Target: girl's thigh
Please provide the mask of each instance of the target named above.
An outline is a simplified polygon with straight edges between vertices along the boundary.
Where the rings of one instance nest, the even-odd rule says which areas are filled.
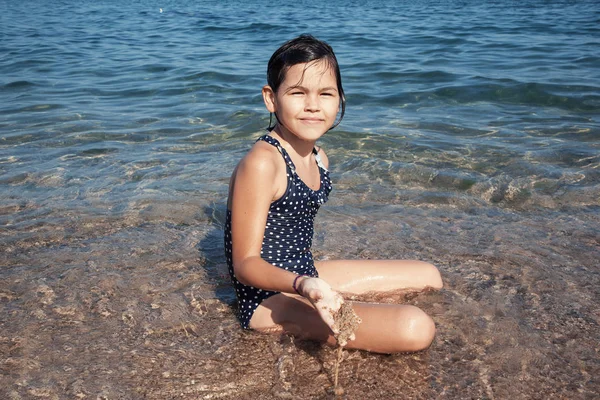
[[[355,340],[349,341],[346,347],[381,353],[392,353],[423,350],[430,345],[435,335],[435,326],[431,318],[418,308],[410,305],[386,304],[377,304],[357,302],[352,302],[354,310],[362,320],[355,334]],[[308,301],[302,297],[284,294],[278,294],[267,299],[257,308],[250,322],[250,327],[256,330],[265,332],[284,331],[302,339],[315,340],[333,345],[337,344],[331,331]]]
[[[413,260],[326,260],[322,261],[315,261],[315,265],[321,278],[331,285],[334,290],[347,293],[358,294],[375,291],[388,291],[402,289],[414,289],[421,290],[427,287],[438,289],[442,288],[443,284],[440,274],[437,268],[431,264],[425,262]]]

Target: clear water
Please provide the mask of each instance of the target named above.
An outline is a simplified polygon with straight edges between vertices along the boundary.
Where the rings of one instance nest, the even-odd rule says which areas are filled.
[[[415,398],[595,398],[600,391],[600,289],[600,7],[596,1],[448,2],[420,1],[307,2],[223,1],[46,2],[31,0],[20,2],[0,1],[0,276],[0,393],[2,398],[329,398],[335,353],[318,345],[241,331],[237,323],[222,250],[222,225],[228,180],[233,167],[269,123],[260,95],[268,57],[284,41],[306,31],[330,42],[339,57],[348,101],[345,121],[321,140],[330,158],[335,192],[318,217],[315,254],[322,258],[418,258],[436,263],[447,282],[443,291],[407,297],[390,296],[377,301],[406,301],[430,311],[439,327],[433,348],[421,354],[388,356],[348,351],[339,376],[348,399]]]

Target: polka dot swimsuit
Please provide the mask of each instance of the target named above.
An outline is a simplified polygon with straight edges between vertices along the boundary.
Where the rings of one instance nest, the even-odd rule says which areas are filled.
[[[266,142],[276,147],[283,157],[286,163],[288,182],[286,191],[281,198],[270,204],[261,250],[261,257],[273,265],[293,272],[300,275],[318,276],[310,249],[312,244],[314,219],[320,206],[325,203],[332,188],[329,173],[322,163],[316,150],[313,150],[319,168],[321,180],[319,189],[315,191],[310,188],[298,177],[294,164],[286,151],[275,138],[265,135],[258,139]],[[239,315],[242,327],[247,328],[254,311],[263,300],[280,292],[263,290],[242,284],[236,279],[233,268],[232,257],[231,211],[227,210],[225,233],[225,250],[229,271],[237,296],[239,308]]]

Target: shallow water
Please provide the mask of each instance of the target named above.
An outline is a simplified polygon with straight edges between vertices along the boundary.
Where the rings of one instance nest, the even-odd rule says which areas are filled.
[[[436,340],[426,353],[388,356],[345,350],[339,378],[347,399],[418,398],[593,399],[600,393],[600,265],[600,128],[599,7],[596,2],[356,2],[342,8],[336,0],[317,7],[308,2],[276,7],[259,0],[247,4],[155,1],[87,3],[3,2],[0,35],[0,199],[0,398],[51,398],[237,398],[331,398],[335,350],[283,336],[266,336],[239,329],[223,255],[222,234],[228,177],[235,165],[269,121],[260,98],[266,60],[282,41],[307,30],[330,42],[338,53],[348,99],[347,115],[341,125],[321,140],[331,162],[334,193],[317,218],[314,254],[320,258],[416,258],[436,263],[443,275],[446,287],[437,293],[372,295],[371,301],[415,303],[433,316],[438,328]]]

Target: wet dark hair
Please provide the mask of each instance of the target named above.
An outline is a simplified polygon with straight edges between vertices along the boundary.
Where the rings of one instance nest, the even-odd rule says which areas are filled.
[[[340,70],[338,62],[333,50],[327,43],[307,34],[303,34],[285,43],[278,49],[274,53],[269,60],[267,68],[267,83],[275,93],[285,79],[287,71],[294,65],[304,63],[309,63],[315,61],[325,61],[328,67],[333,69],[336,75],[337,87],[340,96],[341,110],[339,120],[329,129],[332,129],[339,125],[345,113],[345,95],[343,90]],[[268,130],[272,130],[273,128],[270,121]]]

